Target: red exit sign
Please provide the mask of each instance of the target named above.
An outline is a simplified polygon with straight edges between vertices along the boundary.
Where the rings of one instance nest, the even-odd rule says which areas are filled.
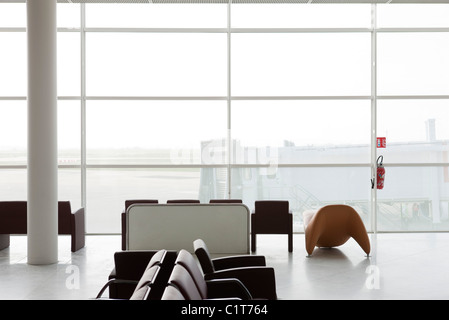
[[[386,148],[386,137],[377,137],[377,148]]]

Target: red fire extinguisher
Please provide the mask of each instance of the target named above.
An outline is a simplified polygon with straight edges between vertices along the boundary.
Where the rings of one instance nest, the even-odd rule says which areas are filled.
[[[383,157],[382,155],[378,157],[377,162],[377,189],[383,189],[384,185],[385,177],[385,169],[383,166]]]

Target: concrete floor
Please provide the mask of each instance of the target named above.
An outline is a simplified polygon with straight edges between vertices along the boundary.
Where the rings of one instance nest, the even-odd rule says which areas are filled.
[[[411,234],[383,234],[371,235],[372,252],[368,258],[353,239],[339,248],[327,249],[316,248],[311,257],[308,257],[304,247],[304,234],[294,234],[294,252],[288,253],[286,236],[278,235],[259,235],[256,254],[266,255],[267,264],[275,268],[278,294],[280,300],[305,300],[326,299],[361,300],[420,299],[449,299],[449,233],[413,233]],[[59,236],[59,263],[40,267],[27,264],[27,240],[25,236],[11,236],[11,247],[0,251],[0,300],[82,300],[94,298],[105,283],[113,266],[113,252],[120,250],[120,236],[103,236],[91,235],[86,238],[86,247],[75,253],[70,253],[70,236]]]

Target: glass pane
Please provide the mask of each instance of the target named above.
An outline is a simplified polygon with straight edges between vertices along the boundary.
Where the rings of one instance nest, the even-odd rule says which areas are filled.
[[[12,101],[0,100],[0,165],[25,165],[27,162],[27,110],[26,101]]]
[[[184,169],[159,168],[157,169],[87,169],[87,204],[88,208],[87,221],[87,233],[121,233],[121,224],[120,215],[124,208],[125,199],[156,199],[161,203],[165,203],[170,199],[199,199],[200,182],[201,178],[200,169]]]
[[[176,5],[164,4],[116,4],[112,5],[106,4],[86,4],[86,23],[87,27],[107,27],[124,28],[128,27],[137,28],[192,27],[224,28],[227,24],[227,4],[196,4],[192,3],[184,4],[177,3]]]
[[[74,211],[81,207],[81,169],[58,169],[58,199],[61,201],[70,201],[72,211]]]
[[[227,83],[226,34],[177,34],[157,33],[153,34],[131,33],[88,33],[87,38],[87,89],[88,95],[113,96],[123,95],[132,96],[203,96],[226,95]]]
[[[370,101],[355,100],[333,101],[320,101],[316,100],[302,101],[271,101],[232,101],[232,138],[237,144],[235,148],[233,159],[235,163],[265,164],[318,163],[370,163]]]
[[[226,102],[222,101],[89,101],[87,113],[87,151],[89,164],[172,164],[219,164],[224,162],[226,158],[224,154],[212,156],[201,149],[208,147],[217,148],[227,136]]]
[[[27,14],[26,11],[26,5],[23,3],[0,3],[0,27],[26,27],[26,18]]]
[[[377,26],[381,28],[384,27],[449,27],[449,5],[447,4],[379,4],[377,7]]]
[[[383,153],[385,163],[403,162],[422,163],[449,162],[447,154],[449,148],[447,144],[449,137],[449,129],[446,124],[449,116],[449,100],[378,100],[378,117],[377,121],[378,127],[378,136],[386,137],[387,145],[386,149],[378,149],[378,153]]]
[[[58,42],[58,59],[57,68],[58,83],[57,88],[58,92],[58,96],[79,96],[81,93],[81,61],[80,38],[80,33],[63,33],[59,32],[57,40]]]
[[[371,6],[364,4],[292,4],[276,3],[272,4],[266,3],[261,4],[234,4],[231,9],[232,27],[250,27],[257,28],[261,27],[272,28],[286,28],[293,27],[315,28],[362,27],[369,28],[371,21]]]
[[[294,218],[294,232],[304,232],[302,215],[305,210],[318,208],[330,204],[345,204],[353,206],[360,215],[369,231],[371,225],[370,210],[370,168],[329,168],[286,168],[282,167],[268,175],[259,168],[233,168],[232,173],[232,198],[242,199],[252,212],[256,200],[265,199],[288,200],[290,209],[293,213]]]
[[[27,88],[27,51],[26,32],[0,32],[0,41],[1,45],[0,56],[0,96],[26,96]]]
[[[80,15],[81,11],[80,8],[80,4],[70,3],[58,3],[57,10],[57,19],[58,27],[65,28],[79,28],[81,19],[80,20]]]
[[[0,169],[0,201],[18,201],[27,200],[27,169]]]
[[[378,95],[449,95],[449,33],[378,33]]]
[[[449,231],[449,219],[448,215],[449,201],[449,167],[386,167],[385,187],[377,192],[378,198],[378,231]]]
[[[232,36],[232,95],[258,95],[262,96],[273,95],[319,95],[370,95],[370,35],[362,33],[346,34],[330,34],[312,33],[310,34],[236,34]]]
[[[62,165],[79,165],[81,162],[81,116],[80,101],[58,101],[58,142],[59,164]]]

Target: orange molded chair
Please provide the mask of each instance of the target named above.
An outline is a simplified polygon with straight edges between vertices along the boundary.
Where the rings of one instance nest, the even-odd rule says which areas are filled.
[[[358,213],[351,207],[347,205],[329,205],[321,208],[315,212],[309,210],[303,213],[305,234],[306,251],[311,255],[315,247],[332,247],[339,246],[347,242],[348,239],[352,237],[361,247],[365,251],[368,256],[370,252],[370,243],[365,226]]]

